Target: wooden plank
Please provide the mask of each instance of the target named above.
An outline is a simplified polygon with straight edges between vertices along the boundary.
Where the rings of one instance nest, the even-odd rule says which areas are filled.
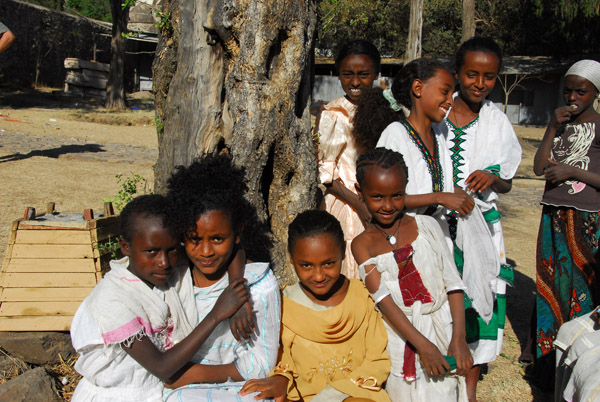
[[[69,331],[73,316],[34,317],[23,317],[0,317],[0,331]]]
[[[62,315],[73,316],[81,303],[78,301],[71,301],[49,302],[45,303],[35,302],[12,302],[9,301],[1,303],[0,307],[0,317],[21,316],[51,316]]]
[[[16,236],[15,244],[90,244],[90,236],[89,231],[50,230],[18,230]]]
[[[120,231],[120,225],[119,221],[109,225],[102,226],[96,229],[91,231],[92,233],[92,239],[96,237],[95,241],[100,242],[109,238],[109,237],[114,240],[117,237],[119,237]]]
[[[96,271],[94,261],[93,259],[12,259],[9,262],[4,272],[47,272],[89,272],[91,273]]]
[[[64,301],[83,301],[89,294],[92,291],[93,287],[70,288],[36,288],[26,287],[28,288],[4,288],[2,293],[0,296],[0,302],[9,301],[32,301],[41,302]]]
[[[41,245],[19,244],[14,244],[12,252],[12,258],[34,258],[53,259],[70,258],[74,259],[89,258],[93,258],[97,252],[95,253],[90,244],[86,245]]]
[[[90,61],[74,58],[66,58],[64,61],[64,67],[67,69],[78,69],[83,68],[100,71],[109,72],[110,65],[105,63]]]
[[[60,287],[64,288],[79,287],[94,287],[97,283],[96,275],[93,273],[3,273],[3,280],[0,284],[6,288],[23,288],[27,287],[48,288],[53,288]]]
[[[65,80],[66,83],[80,86],[96,88],[97,89],[106,89],[108,80],[108,78],[86,77],[82,75],[76,73],[72,71],[68,71]]]

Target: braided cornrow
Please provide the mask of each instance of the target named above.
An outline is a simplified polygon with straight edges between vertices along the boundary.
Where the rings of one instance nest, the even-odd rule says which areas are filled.
[[[356,178],[358,183],[362,186],[364,180],[366,169],[370,166],[378,166],[384,169],[388,169],[394,166],[399,166],[406,176],[407,181],[408,179],[408,171],[402,154],[386,148],[381,147],[370,150],[360,156],[356,163]]]

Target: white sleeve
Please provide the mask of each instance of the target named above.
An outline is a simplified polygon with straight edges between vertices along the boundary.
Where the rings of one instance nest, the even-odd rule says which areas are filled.
[[[239,373],[245,380],[265,378],[275,366],[279,349],[281,304],[279,287],[273,274],[270,270],[263,278],[251,286],[251,298],[254,317],[257,328],[250,342],[242,342],[237,344],[234,350],[234,362]]]

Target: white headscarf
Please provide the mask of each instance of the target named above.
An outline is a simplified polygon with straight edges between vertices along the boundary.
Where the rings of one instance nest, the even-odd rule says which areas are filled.
[[[573,64],[568,70],[565,75],[576,75],[586,79],[594,85],[599,92],[600,90],[600,63],[595,60],[581,60]]]

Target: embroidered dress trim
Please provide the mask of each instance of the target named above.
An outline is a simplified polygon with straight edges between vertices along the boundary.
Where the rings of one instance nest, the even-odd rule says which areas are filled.
[[[427,164],[429,173],[430,173],[432,181],[432,192],[441,192],[443,189],[443,173],[440,161],[439,150],[438,146],[439,146],[436,136],[433,136],[434,144],[434,151],[433,156],[428,150],[421,138],[414,128],[405,120],[399,121],[403,124],[409,134],[411,139],[420,151]]]
[[[466,130],[475,124],[478,120],[480,116],[478,116],[466,125],[462,127],[458,127],[452,123],[449,119],[445,119],[448,125],[450,130],[454,133],[454,137],[451,141],[455,144],[450,148],[451,153],[451,157],[453,165],[453,181],[455,185],[459,183],[459,179],[458,175],[464,173],[461,171],[461,167],[464,166],[464,159],[461,154],[464,150],[461,145],[465,142],[464,135],[466,135]]]

